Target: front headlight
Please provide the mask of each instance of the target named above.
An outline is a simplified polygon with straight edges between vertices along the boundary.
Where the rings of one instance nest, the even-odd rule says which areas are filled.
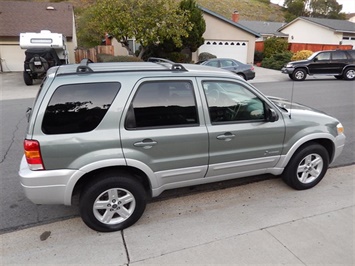
[[[337,124],[337,129],[338,135],[345,133],[344,132],[344,128],[342,124],[340,123]]]
[[[293,65],[289,63],[285,66],[288,68],[292,68],[293,66]]]

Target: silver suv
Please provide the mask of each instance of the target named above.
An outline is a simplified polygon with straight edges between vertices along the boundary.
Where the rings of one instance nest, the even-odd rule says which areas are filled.
[[[334,118],[293,102],[292,109],[286,100],[267,97],[251,85],[229,71],[197,65],[154,62],[136,63],[92,63],[84,59],[80,65],[67,65],[50,68],[41,86],[29,116],[29,124],[24,144],[25,154],[22,160],[19,173],[26,196],[35,204],[60,204],[71,205],[73,194],[80,193],[79,207],[82,219],[91,228],[98,231],[114,231],[123,229],[135,223],[143,214],[148,198],[160,195],[164,190],[268,173],[282,176],[285,182],[292,187],[299,190],[311,188],[321,181],[329,165],[342,151],[345,140],[341,123]]]

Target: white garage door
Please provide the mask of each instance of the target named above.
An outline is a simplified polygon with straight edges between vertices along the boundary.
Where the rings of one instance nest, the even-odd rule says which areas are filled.
[[[230,58],[235,59],[241,62],[245,63],[247,62],[248,42],[244,41],[233,41],[211,40],[205,40],[205,43],[201,46],[200,46],[198,50],[199,54],[203,52],[207,52],[212,54],[218,57],[219,58]]]
[[[24,70],[25,50],[22,50],[19,45],[0,45],[0,46],[1,67],[3,72],[22,71]]]

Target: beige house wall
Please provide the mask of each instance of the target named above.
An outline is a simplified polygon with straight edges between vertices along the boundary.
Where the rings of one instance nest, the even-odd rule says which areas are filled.
[[[255,47],[255,42],[256,38],[255,35],[248,33],[248,32],[238,28],[215,17],[205,13],[202,13],[206,23],[206,30],[203,36],[206,40],[212,40],[235,41],[243,41],[248,43],[247,63],[251,64],[253,63]],[[192,60],[196,62],[198,61],[198,57],[199,51],[197,50],[192,56]]]
[[[333,44],[338,45],[342,41],[343,33],[336,33],[328,28],[322,27],[312,23],[301,20],[298,20],[281,30],[281,32],[289,35],[288,40],[289,43],[300,43],[323,44]]]

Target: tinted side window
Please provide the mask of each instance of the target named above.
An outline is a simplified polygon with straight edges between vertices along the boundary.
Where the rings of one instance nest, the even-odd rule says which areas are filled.
[[[332,59],[335,60],[342,60],[347,59],[347,58],[346,54],[342,51],[336,51],[332,53]]]
[[[203,82],[203,86],[206,98],[208,104],[211,123],[214,124],[222,122],[238,122],[245,121],[264,120],[265,118],[264,103],[254,94],[242,85],[238,83],[215,81],[209,81],[207,82]]]
[[[219,67],[219,63],[216,59],[215,61],[211,61],[205,64],[208,66],[217,67]]]
[[[348,53],[352,58],[353,59],[355,59],[355,50],[349,50],[347,51]]]
[[[156,82],[147,82],[142,84],[138,89],[130,106],[125,122],[125,126],[127,129],[177,126],[189,126],[199,124],[194,92],[192,84],[188,81],[174,81],[172,82],[158,81]]]
[[[318,54],[316,58],[321,61],[322,60],[330,60],[330,52],[326,52]]]
[[[79,133],[91,131],[97,127],[107,112],[120,88],[120,84],[116,82],[105,82],[103,83],[75,84],[65,85],[58,87],[54,93],[46,109],[42,125],[42,131],[46,134],[56,134]]]

